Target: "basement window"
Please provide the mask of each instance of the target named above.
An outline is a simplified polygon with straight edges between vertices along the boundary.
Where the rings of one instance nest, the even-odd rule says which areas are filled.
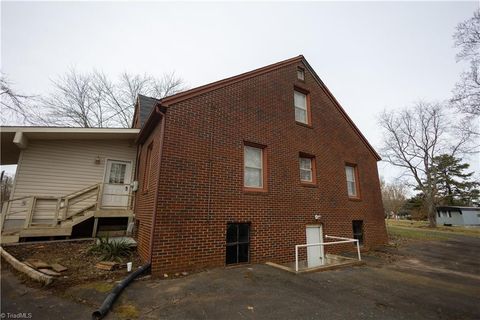
[[[353,238],[359,240],[359,244],[362,245],[363,243],[363,220],[353,220],[352,223],[353,234]]]
[[[249,253],[250,231],[250,223],[227,223],[226,242],[226,265],[241,263],[249,263]]]

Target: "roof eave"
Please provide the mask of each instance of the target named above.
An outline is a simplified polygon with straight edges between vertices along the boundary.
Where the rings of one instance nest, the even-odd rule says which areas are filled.
[[[250,71],[231,77],[227,78],[217,81],[201,86],[185,91],[160,99],[162,105],[167,106],[171,105],[198,95],[204,93],[211,91],[224,86],[225,85],[229,85],[249,78],[255,76],[266,73],[279,68],[304,59],[303,55],[299,55],[299,56],[285,60],[272,64]]]
[[[150,135],[150,134],[154,129],[159,120],[163,117],[166,110],[166,108],[159,103],[157,103],[152,109],[152,110],[145,123],[142,127],[135,141],[136,144],[143,144],[145,141]]]

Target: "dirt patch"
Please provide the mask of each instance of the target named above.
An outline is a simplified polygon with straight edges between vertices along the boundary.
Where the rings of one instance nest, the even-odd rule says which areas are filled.
[[[114,307],[112,311],[116,313],[119,316],[126,319],[134,319],[138,318],[139,314],[139,311],[135,305],[128,303],[124,303]]]
[[[5,247],[4,249],[20,261],[28,259],[40,259],[50,264],[57,263],[69,268],[60,274],[62,275],[54,278],[56,279],[49,288],[55,291],[62,292],[71,287],[101,281],[105,281],[109,283],[122,279],[128,274],[125,268],[112,271],[101,270],[95,267],[95,264],[101,261],[101,257],[88,252],[89,247],[94,243],[91,240],[87,241],[83,241],[25,244]],[[2,267],[6,266],[19,277],[22,281],[30,286],[39,286],[39,285],[15,270],[2,260]],[[132,261],[134,268],[140,266],[142,263],[136,251],[132,251],[131,256],[123,259],[120,263],[123,265],[128,261]]]
[[[374,266],[382,266],[391,264],[400,260],[405,257],[399,253],[398,249],[398,245],[389,245],[387,246],[383,246],[367,252],[362,253],[363,258],[370,258],[368,263]],[[371,257],[377,259],[376,261],[372,261]]]

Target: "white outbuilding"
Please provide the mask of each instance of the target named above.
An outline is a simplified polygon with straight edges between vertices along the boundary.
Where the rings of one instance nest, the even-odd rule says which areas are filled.
[[[437,224],[442,225],[451,225],[480,226],[480,207],[471,207],[449,206],[443,206],[441,207],[437,207],[437,214],[436,218]]]

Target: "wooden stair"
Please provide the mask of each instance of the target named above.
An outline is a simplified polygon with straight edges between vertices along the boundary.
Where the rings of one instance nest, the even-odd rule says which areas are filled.
[[[120,208],[102,208],[101,205],[102,184],[96,184],[88,187],[65,196],[58,197],[44,196],[26,196],[14,199],[8,200],[6,208],[1,216],[0,227],[1,232],[0,237],[0,244],[19,242],[22,238],[35,237],[42,237],[71,236],[74,227],[89,219],[94,218],[95,220],[92,234],[96,234],[96,231],[98,218],[111,217],[133,217],[133,211],[130,207]],[[50,215],[45,213],[45,205],[50,205],[52,211],[47,211]],[[5,223],[10,219],[16,221],[6,226]],[[25,218],[17,218],[20,212]],[[18,206],[20,201],[23,206]],[[20,225],[17,221],[21,221]]]
[[[37,224],[33,223],[27,228],[8,229],[3,231],[0,240],[0,244],[13,243],[18,242],[20,238],[37,237],[71,236],[72,234],[73,227],[89,219],[94,217],[96,211],[91,210],[82,212],[68,218],[54,225],[50,224]]]

